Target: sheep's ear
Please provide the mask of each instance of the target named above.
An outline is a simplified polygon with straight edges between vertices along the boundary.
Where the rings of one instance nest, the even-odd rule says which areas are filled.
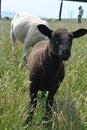
[[[87,33],[87,29],[79,29],[77,30],[73,32],[72,31],[73,37],[73,38],[77,38],[82,36],[86,34]]]
[[[46,26],[42,24],[41,24],[37,26],[39,31],[50,39],[51,39],[51,35],[53,31]]]

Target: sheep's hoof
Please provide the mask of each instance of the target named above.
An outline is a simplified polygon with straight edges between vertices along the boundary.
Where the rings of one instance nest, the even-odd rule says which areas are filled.
[[[27,128],[27,127],[31,126],[32,122],[32,120],[30,116],[29,115],[23,123],[23,127]]]
[[[49,130],[52,129],[52,118],[50,118],[47,116],[46,115],[43,119],[43,123],[42,121],[44,128],[48,128]]]

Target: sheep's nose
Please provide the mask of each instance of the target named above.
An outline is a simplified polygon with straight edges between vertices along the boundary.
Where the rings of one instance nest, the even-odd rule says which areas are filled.
[[[63,55],[68,55],[69,53],[69,49],[64,49],[62,52]]]

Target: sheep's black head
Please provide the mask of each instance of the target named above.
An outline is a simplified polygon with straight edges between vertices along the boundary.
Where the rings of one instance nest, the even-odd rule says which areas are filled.
[[[73,34],[68,32],[66,29],[58,29],[60,30],[53,31],[52,34],[51,38],[52,42],[53,49],[56,56],[57,56],[63,60],[66,60],[70,57],[71,53],[71,49],[73,37]]]
[[[59,57],[59,58],[63,60],[67,60],[70,56],[71,54],[71,50],[72,42],[73,38],[77,38],[87,33],[87,30],[85,29],[80,29],[76,31],[72,32],[68,32],[68,30],[64,29],[59,29],[55,31],[53,31],[46,26],[44,25],[38,25],[38,28],[41,33],[47,36],[50,40],[51,46],[54,54]]]

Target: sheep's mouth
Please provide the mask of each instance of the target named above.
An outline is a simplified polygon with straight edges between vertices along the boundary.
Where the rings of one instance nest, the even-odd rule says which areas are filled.
[[[63,60],[68,60],[71,55],[71,52],[67,50],[62,50],[64,51],[60,51],[59,54],[59,58]]]
[[[64,60],[64,61],[69,59],[70,55],[70,54],[66,55],[59,55],[60,59]]]
[[[69,57],[62,57],[62,61],[63,59],[64,61],[69,59]]]

